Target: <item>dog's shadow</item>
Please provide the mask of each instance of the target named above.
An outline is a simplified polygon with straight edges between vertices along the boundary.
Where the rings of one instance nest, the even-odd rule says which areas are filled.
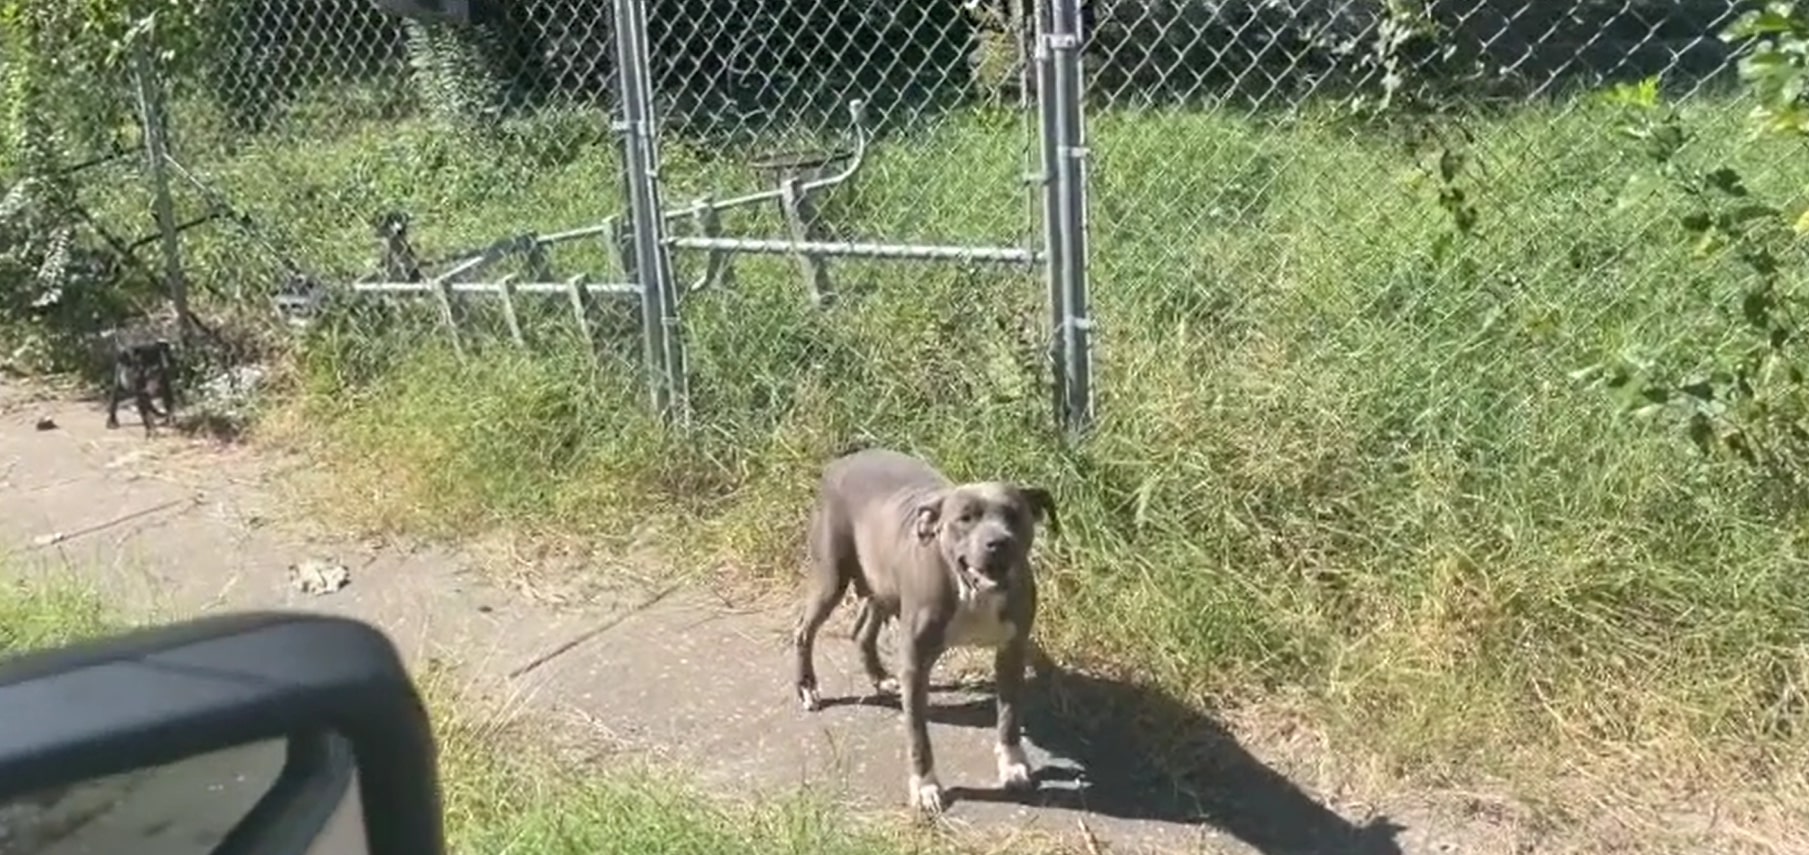
[[[1156,688],[1070,671],[1044,661],[1025,685],[1024,736],[1055,757],[1036,773],[1036,789],[1024,792],[954,787],[946,793],[953,800],[1007,802],[1080,811],[1121,818],[1214,826],[1267,855],[1398,855],[1402,851],[1395,838],[1401,828],[1382,816],[1357,826],[1321,804],[1284,776],[1248,752],[1223,725]],[[990,692],[986,698],[953,704],[930,703],[929,719],[953,726],[984,728],[994,727],[996,711]],[[841,699],[842,704],[899,708],[893,696]]]

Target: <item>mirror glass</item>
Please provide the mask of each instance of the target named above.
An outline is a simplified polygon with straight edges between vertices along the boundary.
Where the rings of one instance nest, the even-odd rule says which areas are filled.
[[[173,763],[76,783],[13,798],[0,805],[0,855],[98,855],[129,852],[138,855],[204,855],[212,850],[275,782],[285,762],[285,742],[279,738],[190,757]],[[353,850],[315,848],[320,854],[363,851],[360,844]]]
[[[367,855],[368,849],[366,844],[358,778],[355,771],[336,811],[308,850],[308,855]]]

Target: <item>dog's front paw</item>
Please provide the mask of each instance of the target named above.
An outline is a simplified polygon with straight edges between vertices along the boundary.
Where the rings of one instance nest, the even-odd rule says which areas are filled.
[[[1032,785],[1032,774],[1026,757],[1021,747],[1000,745],[995,747],[999,784],[1002,789],[1017,790],[1029,789]]]
[[[117,429],[119,426],[119,421],[115,418],[109,418],[106,422],[105,427],[109,430]]]
[[[911,775],[908,784],[911,807],[921,815],[931,818],[942,813],[944,806],[942,788],[933,774],[926,776]]]
[[[815,686],[798,686],[796,691],[802,710],[806,712],[816,712],[822,708],[821,694]]]
[[[880,695],[887,696],[895,696],[900,694],[901,689],[899,681],[894,677],[886,676],[873,681],[873,687],[875,692]]]

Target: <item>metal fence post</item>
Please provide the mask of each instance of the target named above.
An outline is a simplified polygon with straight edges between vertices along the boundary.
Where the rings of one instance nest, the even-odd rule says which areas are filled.
[[[1092,388],[1091,327],[1087,278],[1086,156],[1084,129],[1081,13],[1080,0],[1043,0],[1039,5],[1036,57],[1042,167],[1044,244],[1053,328],[1052,360],[1055,385],[1057,422],[1075,437],[1090,427],[1094,416]]]
[[[1056,175],[1059,152],[1059,138],[1054,77],[1054,60],[1050,47],[1049,13],[1052,0],[1035,0],[1033,45],[1035,97],[1037,107],[1039,152],[1037,178],[1041,188],[1040,206],[1045,278],[1051,325],[1051,340],[1048,354],[1052,381],[1051,413],[1058,427],[1067,425],[1065,412],[1068,386],[1066,378],[1065,341],[1066,298],[1061,269],[1064,234],[1060,219],[1061,191]]]
[[[615,0],[617,65],[621,115],[616,128],[622,137],[624,172],[634,253],[635,276],[642,292],[642,319],[653,406],[669,423],[682,422],[688,409],[686,367],[663,210],[660,200],[656,132],[650,83],[651,65],[647,42],[645,0]]]
[[[153,35],[148,31],[133,44],[131,56],[132,72],[141,120],[154,215],[160,241],[167,295],[176,314],[178,340],[185,342],[190,331],[191,316],[173,200],[170,189],[166,114],[155,70],[145,43]]]

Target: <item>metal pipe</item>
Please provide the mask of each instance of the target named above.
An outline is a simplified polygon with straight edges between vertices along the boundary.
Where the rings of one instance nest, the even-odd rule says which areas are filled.
[[[666,239],[667,245],[677,248],[710,250],[750,254],[812,254],[826,256],[876,258],[880,259],[965,261],[1006,264],[1030,264],[1038,261],[1042,254],[1015,247],[978,247],[803,241],[771,239],[715,238],[676,236]]]
[[[1066,290],[1063,283],[1062,258],[1065,253],[1064,234],[1060,219],[1061,193],[1056,174],[1060,135],[1053,55],[1050,46],[1052,35],[1052,0],[1034,0],[1033,48],[1039,135],[1038,181],[1040,185],[1041,230],[1044,247],[1043,258],[1051,336],[1048,354],[1051,376],[1051,414],[1058,427],[1067,424],[1066,319]]]
[[[797,188],[798,192],[807,193],[837,185],[849,179],[863,166],[867,154],[870,135],[865,126],[865,103],[860,99],[852,99],[848,105],[855,133],[855,147],[847,165],[835,174],[800,182]],[[707,203],[708,208],[719,212],[749,205],[781,199],[785,189],[781,187]],[[663,216],[669,221],[690,217],[705,210],[706,204],[700,202],[686,207],[665,212]]]
[[[621,119],[617,126],[623,134],[624,168],[634,241],[637,283],[641,286],[644,345],[654,409],[670,422],[682,421],[685,395],[684,364],[679,325],[673,310],[677,295],[671,285],[670,257],[665,243],[663,210],[660,201],[657,154],[651,88],[647,78],[651,65],[646,33],[645,0],[615,0],[617,48]]]
[[[608,222],[598,225],[541,235],[537,236],[537,242],[542,245],[547,245],[583,239],[609,233],[613,226]]]
[[[188,299],[188,285],[181,257],[181,249],[169,179],[165,105],[148,51],[142,42],[134,43],[131,56],[132,71],[143,130],[147,170],[153,199],[153,210],[161,246],[164,280],[168,298],[176,313],[178,341],[187,342],[192,322]]]
[[[430,282],[359,282],[350,286],[354,292],[371,293],[424,294],[445,288],[454,293],[471,293],[480,294],[503,293],[506,286],[518,294],[565,294],[571,286],[564,282],[518,282],[509,287],[503,283],[481,282],[455,282],[444,286]],[[580,283],[580,287],[588,294],[628,297],[639,296],[640,287],[631,283]]]
[[[1051,0],[1051,24],[1048,45],[1053,57],[1051,80],[1055,96],[1056,170],[1059,227],[1062,235],[1062,250],[1058,260],[1063,290],[1063,360],[1067,384],[1064,403],[1067,430],[1076,437],[1092,426],[1095,411],[1092,393],[1091,328],[1087,274],[1086,158],[1090,155],[1085,144],[1082,65],[1081,0]]]
[[[432,287],[437,287],[441,283],[463,274],[484,266],[496,260],[490,254],[486,253],[468,258],[439,275],[428,280]]]

